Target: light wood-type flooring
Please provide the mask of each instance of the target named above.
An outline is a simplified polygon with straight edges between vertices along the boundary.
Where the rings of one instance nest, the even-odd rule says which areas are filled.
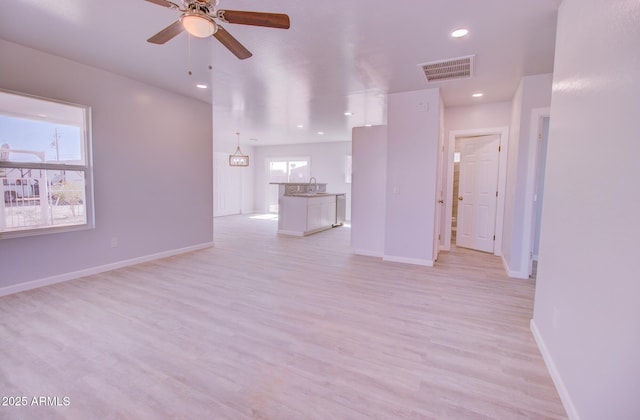
[[[534,282],[507,278],[497,256],[461,249],[442,253],[435,268],[406,265],[351,254],[348,226],[301,238],[276,236],[276,221],[242,216],[216,218],[216,247],[147,263],[0,298],[0,396],[28,398],[28,407],[0,407],[1,419],[79,419],[235,419],[256,418],[279,419],[470,419],[567,418],[529,328],[534,294]],[[59,406],[32,406],[33,397],[58,397]]]

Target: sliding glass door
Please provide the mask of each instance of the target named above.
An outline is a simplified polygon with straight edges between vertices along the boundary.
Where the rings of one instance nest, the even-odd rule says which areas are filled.
[[[297,182],[303,183],[308,182],[310,174],[310,157],[290,157],[286,158],[267,158],[268,178],[268,183],[275,182],[281,183],[286,182],[298,183]],[[278,213],[278,186],[269,184],[267,196],[267,206],[268,212]]]

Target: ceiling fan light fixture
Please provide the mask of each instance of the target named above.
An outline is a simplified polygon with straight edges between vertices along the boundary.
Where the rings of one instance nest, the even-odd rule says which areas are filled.
[[[206,38],[213,35],[217,30],[217,26],[214,21],[208,18],[204,15],[196,12],[187,12],[182,16],[181,21],[183,26],[188,33],[199,38]]]

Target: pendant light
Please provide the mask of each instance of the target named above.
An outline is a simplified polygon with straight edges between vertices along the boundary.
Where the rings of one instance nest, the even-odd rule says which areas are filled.
[[[239,142],[239,137],[240,133],[236,133],[237,137],[237,148],[234,154],[229,155],[229,166],[239,167],[248,166],[249,164],[249,155],[243,155],[240,149]]]

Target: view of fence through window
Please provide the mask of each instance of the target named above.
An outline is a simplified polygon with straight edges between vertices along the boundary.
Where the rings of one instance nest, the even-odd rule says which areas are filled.
[[[79,171],[53,171],[22,168],[2,169],[0,173],[4,198],[4,204],[0,210],[0,215],[4,212],[4,226],[0,223],[0,230],[11,230],[28,229],[47,226],[85,224],[87,220],[83,203],[85,202],[84,173]]]
[[[44,229],[90,225],[90,178],[88,153],[87,108],[6,92],[0,91],[0,198],[0,237],[21,236],[16,234],[35,233]]]

